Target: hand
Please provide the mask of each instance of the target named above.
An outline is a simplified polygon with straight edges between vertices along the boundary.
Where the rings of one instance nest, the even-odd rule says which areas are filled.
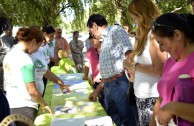
[[[63,84],[64,85],[60,85],[60,89],[62,90],[62,93],[64,89],[67,90],[67,93],[71,93],[71,91],[68,86]]]
[[[168,124],[173,117],[173,116],[170,112],[168,108],[168,104],[166,105],[159,109],[159,110],[156,116],[159,124],[162,125],[168,125]]]
[[[41,106],[43,112],[45,112],[46,109],[50,114],[54,115],[54,114],[49,106]]]
[[[130,82],[134,82],[135,76],[135,70],[131,68],[127,69],[129,70],[125,69],[126,72],[124,72],[128,75],[126,75],[128,79]]]
[[[131,61],[128,60],[130,59],[124,59],[123,62],[123,67],[128,70],[129,69],[131,65]]]
[[[83,79],[84,80],[88,80],[88,76],[84,76]]]
[[[90,94],[88,99],[91,101],[96,101],[97,100],[98,92],[95,90]]]
[[[81,64],[77,64],[77,66],[75,66],[79,69],[83,67],[82,66]]]

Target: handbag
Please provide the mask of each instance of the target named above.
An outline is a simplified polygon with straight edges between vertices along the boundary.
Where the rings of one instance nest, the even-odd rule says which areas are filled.
[[[127,93],[128,99],[129,104],[132,105],[136,105],[136,100],[134,92],[133,83],[131,82],[129,82],[129,86],[130,85]]]

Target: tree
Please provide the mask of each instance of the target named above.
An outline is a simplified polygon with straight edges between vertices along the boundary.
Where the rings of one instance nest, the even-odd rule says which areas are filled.
[[[116,16],[116,15],[120,15],[121,19],[120,17],[119,19],[122,25],[128,25],[129,27],[129,28],[133,29],[133,23],[129,15],[128,10],[128,5],[131,0],[94,0],[96,1],[92,0],[90,1],[93,2],[93,3],[90,9],[90,13],[92,13],[96,12],[101,14],[106,15],[107,18],[109,23],[112,24],[116,21],[114,20],[120,16]],[[176,13],[190,13],[191,11],[191,7],[189,2],[190,0],[154,0],[158,6],[161,11],[161,13],[173,12]],[[151,11],[150,12],[151,14]]]
[[[37,25],[41,26],[50,24],[57,25],[60,23],[61,17],[60,15],[67,16],[66,9],[68,8],[73,10],[77,18],[78,18],[81,16],[77,13],[82,13],[83,9],[82,0],[1,0],[0,9],[0,11],[4,13],[9,16],[12,20],[14,25],[27,26],[33,25]]]
[[[173,13],[191,13],[190,0],[169,0],[171,1],[167,0],[156,0],[156,2],[158,6],[162,13],[172,12]]]
[[[0,8],[0,12],[8,15],[14,25],[24,26],[28,26],[35,25],[41,26],[50,24],[56,26],[62,25],[70,28],[66,21],[63,25],[62,16],[67,18],[72,17],[75,19],[70,20],[71,29],[82,31],[86,30],[86,23],[89,16],[93,13],[98,13],[104,15],[107,19],[110,25],[112,25],[116,23],[120,23],[122,25],[127,25],[133,28],[133,23],[129,15],[128,10],[128,5],[131,0],[1,0]],[[155,0],[158,6],[162,13],[171,12],[181,13],[184,12],[191,12],[191,8],[189,0],[170,0],[172,1],[166,0]]]

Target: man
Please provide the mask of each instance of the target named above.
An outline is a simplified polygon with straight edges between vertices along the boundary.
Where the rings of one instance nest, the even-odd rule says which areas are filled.
[[[59,55],[57,55],[59,50],[62,49],[68,52],[69,52],[69,45],[67,41],[63,36],[62,38],[62,29],[61,28],[57,28],[56,30],[55,37],[56,41],[55,54],[55,58],[58,59],[56,62],[56,65],[58,65],[59,60],[58,56]]]
[[[83,53],[82,53],[84,46],[83,41],[79,40],[78,41],[79,33],[78,31],[74,31],[73,34],[73,40],[71,40],[69,44],[72,55],[73,60],[76,66],[77,71],[80,73],[83,71]]]
[[[108,24],[105,18],[101,15],[97,14],[94,14],[89,17],[87,24],[88,27],[90,32],[94,38],[98,39],[98,38],[102,39],[102,42],[100,52],[99,60],[100,68],[100,72],[102,79],[102,83],[104,83],[105,104],[105,108],[107,112],[111,117],[114,122],[119,126],[136,126],[137,119],[137,115],[136,106],[130,105],[129,105],[127,97],[127,93],[129,86],[129,82],[127,78],[124,73],[123,62],[124,58],[130,57],[129,56],[133,47],[132,46],[130,42],[129,38],[125,30],[118,25],[110,26],[108,26]]]
[[[14,39],[12,36],[12,26],[9,26],[9,28],[5,30],[4,31],[5,35],[3,37],[2,35],[1,42],[1,51],[0,49],[1,53],[0,59],[2,61],[0,62],[2,65],[2,62],[4,58],[4,57],[11,48],[12,48]]]
[[[12,49],[14,38],[12,36],[12,27],[9,27],[8,29],[4,31],[5,33],[4,37],[3,35],[2,37],[2,41],[4,45],[2,46],[5,46],[10,49],[11,47]]]

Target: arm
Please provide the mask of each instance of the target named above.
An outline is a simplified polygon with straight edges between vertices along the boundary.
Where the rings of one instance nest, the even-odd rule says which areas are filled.
[[[162,71],[164,63],[165,62],[167,58],[167,54],[166,52],[162,52],[160,51],[158,43],[156,42],[153,36],[154,35],[151,35],[150,40],[150,45],[149,49],[152,62],[152,64],[151,65],[139,64],[136,65],[136,70],[137,70],[146,74],[148,74],[154,76],[161,76]]]
[[[64,43],[64,50],[66,50],[69,54],[69,45],[66,39],[64,38],[63,37]]]
[[[26,88],[29,94],[33,100],[39,104],[40,104],[43,109],[47,109],[51,114],[53,114],[51,110],[47,105],[45,101],[43,100],[42,96],[36,87],[36,84],[33,82],[28,83],[26,84]]]
[[[44,74],[44,78],[45,77],[49,80],[59,85],[61,89],[61,90],[65,89],[69,92],[71,92],[68,86],[64,85],[64,82],[58,77],[48,69],[46,73]]]
[[[69,46],[71,53],[74,53],[74,50],[72,46],[72,41],[74,40],[70,41]]]
[[[85,62],[84,77],[83,78],[84,80],[88,80],[88,76],[90,64],[89,62]]]
[[[96,90],[95,90],[90,94],[88,99],[91,101],[96,101],[97,97],[101,91],[102,91],[104,87],[104,83],[101,81]]]
[[[153,112],[152,117],[150,124],[150,126],[156,126],[156,123],[155,118],[158,111],[160,109],[160,105],[162,101],[162,98],[159,96],[155,104]]]
[[[158,119],[159,123],[164,125],[165,124],[166,124],[171,120],[173,116],[177,116],[190,122],[194,123],[194,104],[185,103],[181,102],[171,102],[167,104],[160,109],[157,114]]]

